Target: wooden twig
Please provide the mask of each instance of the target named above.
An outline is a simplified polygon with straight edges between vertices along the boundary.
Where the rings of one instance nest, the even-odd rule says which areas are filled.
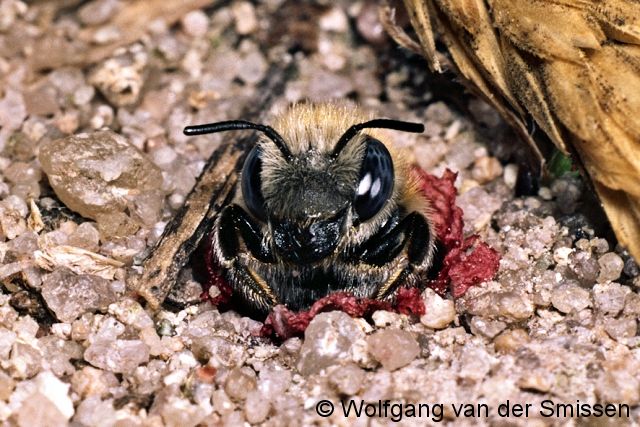
[[[194,187],[187,197],[184,204],[167,226],[161,237],[146,259],[142,261],[142,275],[130,277],[134,288],[155,310],[160,306],[175,283],[180,270],[187,264],[191,255],[211,228],[217,214],[233,197],[237,176],[236,172],[244,160],[249,148],[255,144],[258,137],[255,134],[237,139],[233,144],[222,146],[215,151],[208,160]],[[273,66],[258,89],[258,98],[250,103],[242,118],[258,122],[262,121],[273,103],[284,91],[285,84],[292,72],[293,66],[289,65],[284,69],[280,66]]]

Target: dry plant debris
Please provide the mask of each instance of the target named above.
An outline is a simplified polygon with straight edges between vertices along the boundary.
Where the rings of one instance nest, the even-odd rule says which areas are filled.
[[[630,0],[614,0],[602,2],[553,0],[405,0],[404,2],[424,53],[432,69],[441,72],[441,57],[436,50],[435,43],[437,37],[444,42],[457,71],[475,91],[496,108],[538,152],[536,135],[528,131],[528,121],[530,116],[559,149],[576,157],[590,177],[619,240],[636,258],[640,258],[640,65],[640,3]]]

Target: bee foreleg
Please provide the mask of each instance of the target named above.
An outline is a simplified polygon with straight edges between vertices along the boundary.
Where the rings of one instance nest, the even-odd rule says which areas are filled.
[[[239,236],[241,237],[246,247],[253,257],[262,262],[267,263],[272,263],[276,261],[270,248],[264,244],[263,234],[258,226],[253,220],[240,206],[234,204],[227,207],[222,211],[220,220],[219,229],[220,236],[219,238],[220,246],[223,256],[228,260],[236,257],[239,251]]]
[[[431,260],[433,243],[429,225],[424,217],[418,213],[414,212],[403,219],[397,226],[384,236],[383,242],[388,241],[401,241],[400,250],[395,246],[381,244],[380,248],[375,255],[382,261],[387,257],[386,261],[390,262],[404,249],[408,260],[407,266],[392,276],[378,291],[376,298],[384,299],[391,295],[401,285],[414,286],[417,280],[426,270]]]
[[[360,258],[369,264],[378,265],[384,265],[392,260],[406,247],[410,264],[421,264],[424,259],[428,256],[431,244],[431,238],[428,224],[423,216],[418,213],[413,212],[400,221],[397,225],[389,230],[385,230],[373,236],[362,248]]]

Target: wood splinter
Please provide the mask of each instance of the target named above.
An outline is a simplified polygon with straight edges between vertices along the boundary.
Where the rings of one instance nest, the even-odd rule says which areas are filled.
[[[249,147],[254,145],[259,136],[253,134],[237,139],[233,144],[225,144],[215,150],[208,160],[195,185],[182,206],[166,227],[161,237],[145,259],[141,262],[142,274],[129,277],[132,288],[147,301],[150,307],[155,310],[162,304],[176,282],[179,273],[189,261],[191,255],[211,228],[220,209],[230,201],[233,196],[237,178],[237,172],[242,165]],[[265,79],[257,89],[258,95],[256,101],[249,103],[244,115],[248,120],[263,121],[274,102],[283,92],[287,81],[293,70],[293,66],[288,65],[282,68],[275,66],[270,69]]]

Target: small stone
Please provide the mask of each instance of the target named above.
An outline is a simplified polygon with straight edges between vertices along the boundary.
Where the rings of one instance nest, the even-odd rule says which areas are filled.
[[[526,373],[518,380],[517,384],[520,389],[529,391],[531,390],[539,392],[544,393],[548,392],[553,384],[553,379],[547,375],[543,375],[533,372],[529,372],[531,373]]]
[[[283,395],[290,387],[292,380],[292,374],[290,370],[277,369],[273,369],[262,369],[259,374],[259,382],[258,387],[264,396],[274,396]]]
[[[345,365],[338,367],[331,372],[329,376],[329,381],[336,389],[340,394],[348,396],[356,395],[362,388],[366,373],[364,370],[354,363],[349,363]]]
[[[367,338],[367,342],[369,351],[377,361],[381,363],[385,370],[392,371],[407,365],[415,359],[421,352],[420,347],[412,334],[408,331],[397,329],[385,329],[377,331]]]
[[[16,333],[5,328],[0,327],[0,359],[4,360],[8,359],[13,345],[17,338],[17,334]]]
[[[60,377],[68,376],[75,372],[75,368],[70,360],[78,360],[82,359],[83,349],[79,343],[73,341],[69,341],[52,335],[46,335],[38,340],[40,347],[47,362],[49,369],[55,374]]]
[[[39,392],[36,392],[25,399],[20,407],[16,412],[15,417],[17,421],[17,426],[21,427],[42,426],[61,426],[68,425],[68,420],[48,398]]]
[[[382,328],[391,326],[396,328],[400,328],[403,323],[406,323],[406,318],[400,314],[391,312],[386,310],[378,310],[373,313],[372,317],[375,327]]]
[[[486,377],[490,370],[494,360],[492,356],[487,351],[484,346],[468,343],[462,349],[458,359],[457,375],[465,380],[480,381]]]
[[[471,172],[473,178],[481,184],[483,184],[491,181],[503,174],[503,168],[499,161],[494,157],[483,156],[475,160],[473,168]]]
[[[0,204],[0,236],[3,236],[10,240],[13,239],[27,231],[27,224],[25,219],[24,219],[19,211],[7,206],[4,200]]]
[[[589,241],[590,245],[597,254],[604,254],[609,251],[609,244],[607,240],[602,238],[594,238]]]
[[[576,251],[570,255],[571,262],[570,263],[570,268],[575,274],[580,282],[585,286],[592,286],[595,282],[598,275],[599,267],[597,260],[588,252],[584,251]]]
[[[548,187],[543,186],[539,188],[538,195],[538,196],[544,200],[552,200],[553,196],[552,192],[551,191]]]
[[[22,341],[16,341],[11,351],[10,366],[9,371],[12,377],[21,379],[30,378],[42,370],[43,354],[40,349],[33,346]]]
[[[74,92],[73,99],[75,105],[79,107],[89,104],[93,98],[95,94],[95,90],[93,86],[85,85],[79,88]]]
[[[194,427],[200,424],[206,416],[206,413],[204,409],[198,405],[193,404],[187,399],[175,395],[171,395],[164,400],[159,408],[165,426],[178,427]]]
[[[40,148],[39,159],[51,185],[59,198],[70,208],[88,218],[99,219],[101,215],[123,214],[124,210],[133,206],[137,206],[138,200],[145,200],[145,205],[149,205],[145,198],[151,197],[161,198],[159,191],[162,184],[162,178],[159,169],[125,139],[112,131],[100,131],[89,134],[80,134],[46,143]],[[161,204],[154,202],[150,204],[158,208]],[[158,213],[144,211],[156,216]]]
[[[146,61],[139,62],[135,61],[131,62],[114,58],[110,58],[105,61],[96,68],[91,74],[89,80],[97,88],[114,107],[123,107],[135,104],[138,100],[141,93],[144,82],[142,72]],[[102,34],[108,38],[121,38],[120,33],[109,31],[113,27],[104,27],[105,31],[109,32]]]
[[[530,341],[530,337],[526,331],[522,329],[511,329],[513,330],[508,330],[499,335],[494,339],[494,343],[496,351],[503,353],[512,353]]]
[[[446,127],[452,122],[454,118],[452,112],[448,106],[442,101],[437,101],[439,102],[430,103],[427,108],[425,112],[425,116],[443,126]]]
[[[256,388],[256,376],[254,371],[247,367],[242,368],[236,368],[231,371],[226,378],[224,388],[227,395],[232,399],[240,401],[245,399],[249,393]]]
[[[503,178],[505,183],[509,189],[514,189],[516,185],[518,173],[518,166],[514,164],[509,164],[504,167]]]
[[[76,230],[68,237],[67,244],[73,246],[79,247],[94,252],[98,251],[100,235],[95,226],[89,222],[84,222],[78,226]]]
[[[624,266],[623,271],[625,274],[631,278],[635,278],[639,276],[640,276],[640,268],[634,258],[629,256],[624,262]]]
[[[139,330],[141,330],[154,327],[154,323],[150,316],[138,302],[130,298],[125,298],[115,303],[111,304],[108,308],[109,313],[114,315],[119,321],[126,325],[130,325]]]
[[[114,117],[114,113],[112,108],[108,105],[100,105],[95,108],[94,114],[90,120],[90,124],[92,129],[97,130],[110,125],[113,121]]]
[[[221,337],[212,336],[208,334],[205,336],[193,339],[192,350],[195,356],[200,360],[205,361],[216,368],[227,367],[227,368],[241,365],[247,356],[245,347],[239,344],[234,343]]]
[[[244,425],[245,423],[243,412],[238,411],[234,411],[227,414],[223,417],[222,427],[234,427]]]
[[[17,413],[18,423],[21,426],[50,426],[67,425],[68,420],[74,415],[74,406],[69,394],[69,385],[63,382],[50,372],[44,371],[39,374],[32,380],[19,384],[17,389],[11,399],[13,403],[18,404],[21,402],[14,402],[14,399],[22,399],[22,405]]]
[[[488,338],[493,338],[503,330],[506,328],[506,323],[502,321],[489,319],[478,316],[474,316],[471,320],[470,324],[471,332],[475,335],[481,335]]]
[[[444,299],[441,297],[431,289],[427,288],[423,293],[422,296],[425,306],[425,314],[420,318],[420,322],[427,327],[434,329],[442,329],[446,327],[455,320],[456,313],[454,303],[452,300]]]
[[[604,326],[605,330],[610,337],[617,340],[634,337],[637,332],[637,322],[636,318],[630,317],[622,317],[618,318],[605,318],[604,322]]]
[[[130,216],[123,212],[114,212],[112,213],[98,213],[94,216],[97,222],[99,232],[102,240],[108,240],[114,238],[123,238],[133,234],[141,227]],[[123,256],[119,256],[114,253],[110,253],[109,255],[114,258],[118,258],[124,262],[127,262],[127,253]],[[106,245],[102,245],[103,252],[108,253]]]
[[[4,170],[4,177],[10,182],[14,184],[21,184],[33,182],[38,182],[41,178],[42,174],[40,169],[32,164],[23,162],[14,162],[9,167]]]
[[[562,313],[570,313],[579,311],[590,306],[591,304],[589,291],[586,290],[572,283],[566,283],[555,288],[552,292],[551,299],[552,305]]]
[[[95,323],[92,326],[93,332],[89,338],[90,342],[107,341],[113,341],[125,332],[126,327],[111,316],[97,316],[93,319]],[[97,326],[97,331],[95,330]]]
[[[317,373],[323,369],[332,365],[350,361],[353,343],[364,337],[364,333],[355,320],[345,313],[340,311],[334,311],[327,313],[320,313],[311,321],[305,332],[305,339],[300,352],[300,358],[298,364],[298,369],[302,375],[306,376]]]
[[[78,405],[73,421],[73,425],[79,424],[84,426],[107,425],[117,425],[117,417],[112,399],[102,400],[97,396],[90,396]]]
[[[15,382],[10,376],[3,372],[0,372],[0,400],[8,400],[12,393],[15,387]]]
[[[212,402],[214,409],[218,414],[223,415],[227,414],[233,411],[235,407],[235,405],[222,389],[218,389],[213,392],[212,398]]]
[[[614,282],[596,284],[593,288],[593,294],[595,306],[597,309],[605,314],[613,316],[617,316],[624,307],[626,298],[631,293],[631,289]]]
[[[356,18],[356,28],[363,38],[374,45],[383,43],[387,38],[386,32],[380,21],[378,13],[378,5],[374,2],[365,2],[361,8]]]
[[[499,196],[489,193],[484,187],[478,186],[476,182],[476,186],[470,188],[459,196],[456,201],[457,205],[463,210],[463,216],[465,224],[465,230],[472,232],[476,232],[484,229],[490,224],[493,213],[500,209],[503,201]],[[468,185],[469,181],[465,179],[464,184]]]
[[[27,3],[17,0],[10,0],[8,1],[4,1],[0,3],[0,32],[5,32],[11,28],[14,24],[17,18],[23,16],[27,12],[28,8]]]
[[[116,340],[114,341],[99,341],[89,346],[84,353],[84,358],[95,367],[117,373],[132,373],[138,365],[149,362],[149,349],[141,340]]]
[[[553,258],[556,263],[561,266],[569,264],[570,256],[574,250],[569,247],[563,246],[555,249],[553,253]]]
[[[630,375],[626,369],[619,369],[615,370],[603,370],[596,386],[595,392],[599,399],[604,402],[611,403],[616,403],[623,402],[629,405],[636,405],[640,400],[640,382],[636,375]]]
[[[106,371],[89,366],[85,366],[80,370],[76,371],[71,378],[71,384],[72,390],[83,398],[91,396],[97,396],[105,399],[110,393],[110,389],[117,387],[119,383],[115,375],[111,372]]]
[[[121,5],[118,0],[94,0],[87,3],[80,8],[78,12],[78,17],[83,24],[93,26],[103,24],[109,20]]]
[[[620,256],[613,252],[610,252],[603,255],[598,259],[598,263],[600,266],[600,273],[598,277],[598,282],[614,281],[618,279],[620,276],[624,267],[624,262]]]
[[[4,131],[18,130],[27,116],[27,111],[22,93],[8,87],[4,93],[4,98],[0,99],[0,128]]]
[[[250,84],[255,84],[262,80],[268,69],[268,64],[264,56],[256,49],[250,52],[245,56],[243,58],[241,62],[241,66],[239,70],[238,77],[240,79],[244,82]]]
[[[165,170],[170,170],[177,159],[178,155],[174,149],[171,146],[165,145],[155,149],[148,154],[155,165],[156,164],[160,169]]]
[[[244,407],[244,411],[246,419],[252,425],[261,423],[266,419],[269,414],[271,407],[270,399],[255,389],[247,394]]]
[[[43,276],[42,295],[47,305],[55,314],[60,321],[70,323],[84,313],[89,311],[106,310],[110,304],[116,301],[118,296],[111,286],[111,281],[92,275],[77,275],[66,269],[62,268],[50,274]]]
[[[321,30],[342,33],[346,32],[349,28],[349,24],[348,19],[344,11],[341,7],[337,6],[333,6],[326,12],[320,16],[319,21],[319,26]]]
[[[515,292],[502,292],[497,294],[494,302],[497,309],[497,314],[508,319],[521,320],[527,319],[534,315],[534,307],[532,301],[525,293]]]
[[[235,21],[235,30],[240,35],[247,35],[253,33],[258,27],[258,22],[253,4],[247,1],[239,1],[232,4],[231,8]]]
[[[184,30],[187,34],[193,37],[201,37],[205,36],[208,30],[209,20],[206,14],[200,10],[196,10],[190,12],[183,16],[181,23]]]

